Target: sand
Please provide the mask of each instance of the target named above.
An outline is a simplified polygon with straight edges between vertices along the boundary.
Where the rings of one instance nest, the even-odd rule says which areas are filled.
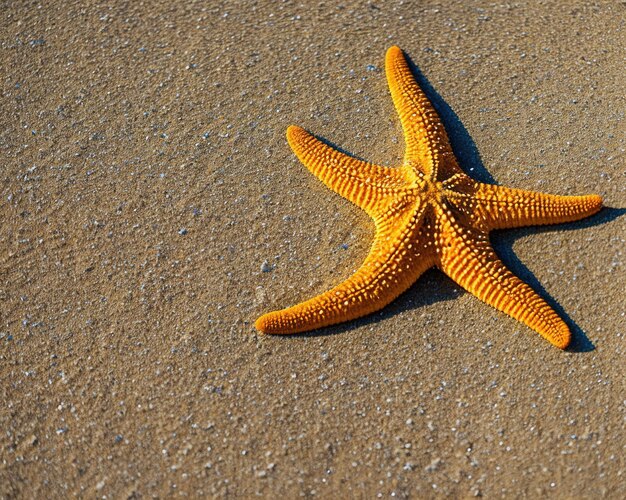
[[[310,8],[299,2],[87,2],[4,2],[0,24],[0,391],[0,498],[205,496],[483,497],[624,498],[625,444],[624,189],[624,6],[617,2],[326,2]],[[359,157],[385,165],[398,165],[405,146],[382,71],[385,50],[394,43],[406,50],[442,114],[463,168],[479,180],[561,194],[601,193],[608,209],[585,221],[547,228],[531,228],[493,234],[494,246],[510,267],[555,305],[575,333],[573,348],[563,353],[523,325],[479,301],[437,271],[429,271],[408,292],[378,314],[307,335],[274,338],[257,334],[252,324],[261,313],[309,298],[346,278],[362,262],[372,240],[372,224],[365,214],[318,182],[295,158],[284,139],[287,126],[296,123]]]

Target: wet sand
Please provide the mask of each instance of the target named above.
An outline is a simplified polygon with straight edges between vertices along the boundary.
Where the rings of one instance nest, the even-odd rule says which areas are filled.
[[[1,498],[200,496],[474,497],[621,498],[625,497],[624,368],[624,180],[624,7],[615,2],[558,6],[531,1],[505,5],[482,2],[327,3],[307,9],[295,2],[155,2],[147,4],[56,2],[5,6],[1,22],[0,168],[0,494]],[[388,166],[399,165],[405,146],[383,72],[384,52],[393,44],[403,48],[442,115],[463,169],[479,180],[558,194],[601,194],[608,208],[588,220],[546,228],[530,228],[493,234],[494,245],[509,267],[551,302],[572,328],[575,343],[567,352],[558,351],[530,329],[472,297],[438,271],[428,271],[407,293],[376,315],[306,335],[275,337],[258,335],[252,324],[261,313],[290,305],[324,291],[351,274],[368,252],[374,227],[367,215],[322,185],[295,158],[284,139],[287,125],[298,124],[360,158]]]

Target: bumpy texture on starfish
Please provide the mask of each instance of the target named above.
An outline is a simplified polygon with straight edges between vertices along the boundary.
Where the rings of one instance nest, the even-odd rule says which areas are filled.
[[[413,77],[401,50],[392,46],[387,52],[385,65],[389,88],[403,128],[406,145],[403,166],[396,168],[377,166],[348,156],[321,142],[301,128],[291,125],[287,131],[288,142],[300,161],[326,185],[367,212],[375,222],[375,237],[369,255],[353,276],[327,292],[292,307],[263,315],[256,322],[255,327],[264,333],[285,334],[307,331],[354,319],[381,309],[412,285],[425,270],[437,266],[463,288],[487,303],[529,326],[559,348],[565,348],[570,341],[570,332],[566,324],[540,296],[508,270],[494,252],[488,237],[490,230],[540,224],[560,223],[581,219],[599,211],[602,206],[601,196],[559,196],[485,184],[473,180],[460,170],[443,126],[435,110]]]

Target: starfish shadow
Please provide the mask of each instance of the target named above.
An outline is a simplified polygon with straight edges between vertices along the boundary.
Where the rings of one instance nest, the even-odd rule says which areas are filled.
[[[538,232],[545,232],[558,230],[565,231],[599,225],[610,221],[626,213],[626,209],[621,209],[605,207],[595,216],[580,221],[552,226],[534,226],[506,232],[495,231],[495,239],[492,232],[492,245],[507,267],[540,294],[569,325],[572,332],[572,341],[567,350],[571,352],[586,352],[591,351],[596,348],[583,331],[564,310],[557,301],[552,298],[534,275],[515,255],[512,250],[512,246],[516,238]],[[436,91],[409,56],[405,54],[409,66],[418,83],[437,111],[447,132],[452,147],[462,169],[473,178],[481,182],[492,184],[498,184],[485,168],[475,143],[454,111]],[[466,168],[469,164],[474,168]]]
[[[518,238],[526,235],[551,231],[566,231],[594,226],[609,222],[625,214],[626,209],[605,207],[594,216],[575,222],[550,226],[535,226],[504,231],[495,231],[491,236],[492,245],[501,259],[512,272],[539,293],[569,326],[572,332],[572,340],[566,351],[579,353],[592,351],[596,348],[583,331],[556,301],[549,295],[536,277],[517,257],[512,250],[513,243]],[[399,297],[380,311],[356,320],[294,335],[298,337],[315,337],[332,335],[342,333],[373,324],[407,311],[437,302],[456,299],[464,291],[440,272],[431,269]],[[447,132],[452,147],[462,169],[475,180],[491,184],[498,184],[485,168],[477,148],[458,116],[436,91],[409,57],[405,54],[409,66],[418,83],[437,111]],[[367,161],[345,150],[327,139],[317,137],[321,141],[347,155],[360,160]],[[468,164],[473,168],[465,168]]]
[[[519,259],[511,248],[517,239],[527,235],[548,232],[577,230],[603,224],[612,221],[626,213],[626,209],[605,207],[601,211],[591,217],[582,220],[564,224],[544,226],[531,226],[523,228],[491,232],[491,243],[499,257],[512,272],[539,293],[569,326],[572,333],[572,340],[566,351],[575,353],[592,352],[596,348],[584,332],[572,319],[555,299],[550,296],[537,278]],[[461,294],[466,292],[446,276],[434,268],[430,268],[410,288],[382,310],[354,320],[307,332],[289,335],[304,338],[311,338],[336,335],[372,325],[413,309],[417,309],[438,302],[457,299]]]
[[[459,295],[459,287],[449,282],[444,275],[434,268],[430,268],[410,288],[381,310],[368,315],[348,322],[342,323],[311,331],[290,335],[293,336],[307,338],[328,336],[343,333],[375,324],[407,311],[420,308],[438,302],[457,299]]]
[[[600,225],[626,214],[626,209],[605,207],[602,211],[584,220],[552,226],[536,226],[492,232],[490,237],[493,248],[504,263],[512,272],[535,290],[559,315],[570,327],[572,334],[572,340],[566,351],[576,353],[595,351],[595,346],[583,331],[566,312],[563,308],[545,289],[541,283],[513,252],[512,247],[517,239],[526,235],[556,231],[568,231]],[[356,320],[294,335],[305,338],[327,336],[343,333],[380,322],[407,311],[442,301],[457,299],[461,294],[466,292],[446,276],[435,268],[431,268],[422,275],[417,282],[399,297],[380,311]]]
[[[535,290],[559,315],[570,327],[572,334],[572,340],[566,351],[576,353],[595,351],[595,346],[580,327],[572,319],[555,299],[548,294],[539,280],[519,259],[511,248],[517,239],[526,235],[556,231],[567,231],[596,226],[612,221],[626,213],[626,209],[606,207],[595,215],[583,220],[558,225],[544,226],[533,226],[522,228],[491,232],[491,242],[498,255],[511,271]],[[446,300],[456,300],[465,291],[438,270],[431,268],[414,284],[399,297],[380,311],[352,321],[293,335],[306,338],[334,335],[350,331],[383,321],[404,312]]]
[[[533,226],[522,228],[491,232],[491,242],[498,255],[511,271],[535,290],[559,315],[570,327],[572,334],[572,340],[566,351],[579,353],[592,351],[596,348],[584,332],[573,320],[562,307],[545,289],[541,283],[536,277],[519,259],[512,250],[512,246],[517,239],[526,235],[558,231],[570,231],[600,225],[613,220],[626,213],[626,209],[605,207],[595,215],[579,221],[549,226]]]
[[[492,184],[497,184],[495,180],[487,170],[484,165],[477,147],[475,143],[464,126],[456,113],[436,91],[409,56],[405,53],[404,55],[411,71],[419,85],[433,105],[440,117],[448,136],[451,145],[456,157],[464,171],[474,179],[481,182]],[[471,168],[463,168],[463,166],[471,166]]]

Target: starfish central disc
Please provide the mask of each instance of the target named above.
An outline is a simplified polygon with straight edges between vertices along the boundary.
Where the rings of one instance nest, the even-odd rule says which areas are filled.
[[[375,222],[375,236],[370,252],[360,268],[347,280],[324,293],[292,307],[263,315],[254,323],[257,329],[268,334],[286,334],[308,331],[360,317],[383,308],[414,283],[424,271],[435,265],[462,287],[482,300],[527,325],[560,349],[569,345],[571,335],[567,325],[539,295],[509,271],[494,252],[488,237],[490,230],[541,224],[569,222],[592,215],[602,208],[602,200],[598,195],[576,196],[559,196],[480,183],[470,178],[459,168],[445,130],[434,108],[416,82],[400,49],[392,46],[387,52],[385,66],[390,92],[403,129],[406,146],[403,166],[396,168],[383,167],[353,158],[320,141],[300,127],[292,126],[287,129],[287,140],[299,160],[326,185],[367,212]]]
[[[440,182],[435,182],[428,180],[424,180],[417,184],[420,192],[420,196],[426,201],[432,203],[436,203],[441,204],[443,200],[443,184]]]

